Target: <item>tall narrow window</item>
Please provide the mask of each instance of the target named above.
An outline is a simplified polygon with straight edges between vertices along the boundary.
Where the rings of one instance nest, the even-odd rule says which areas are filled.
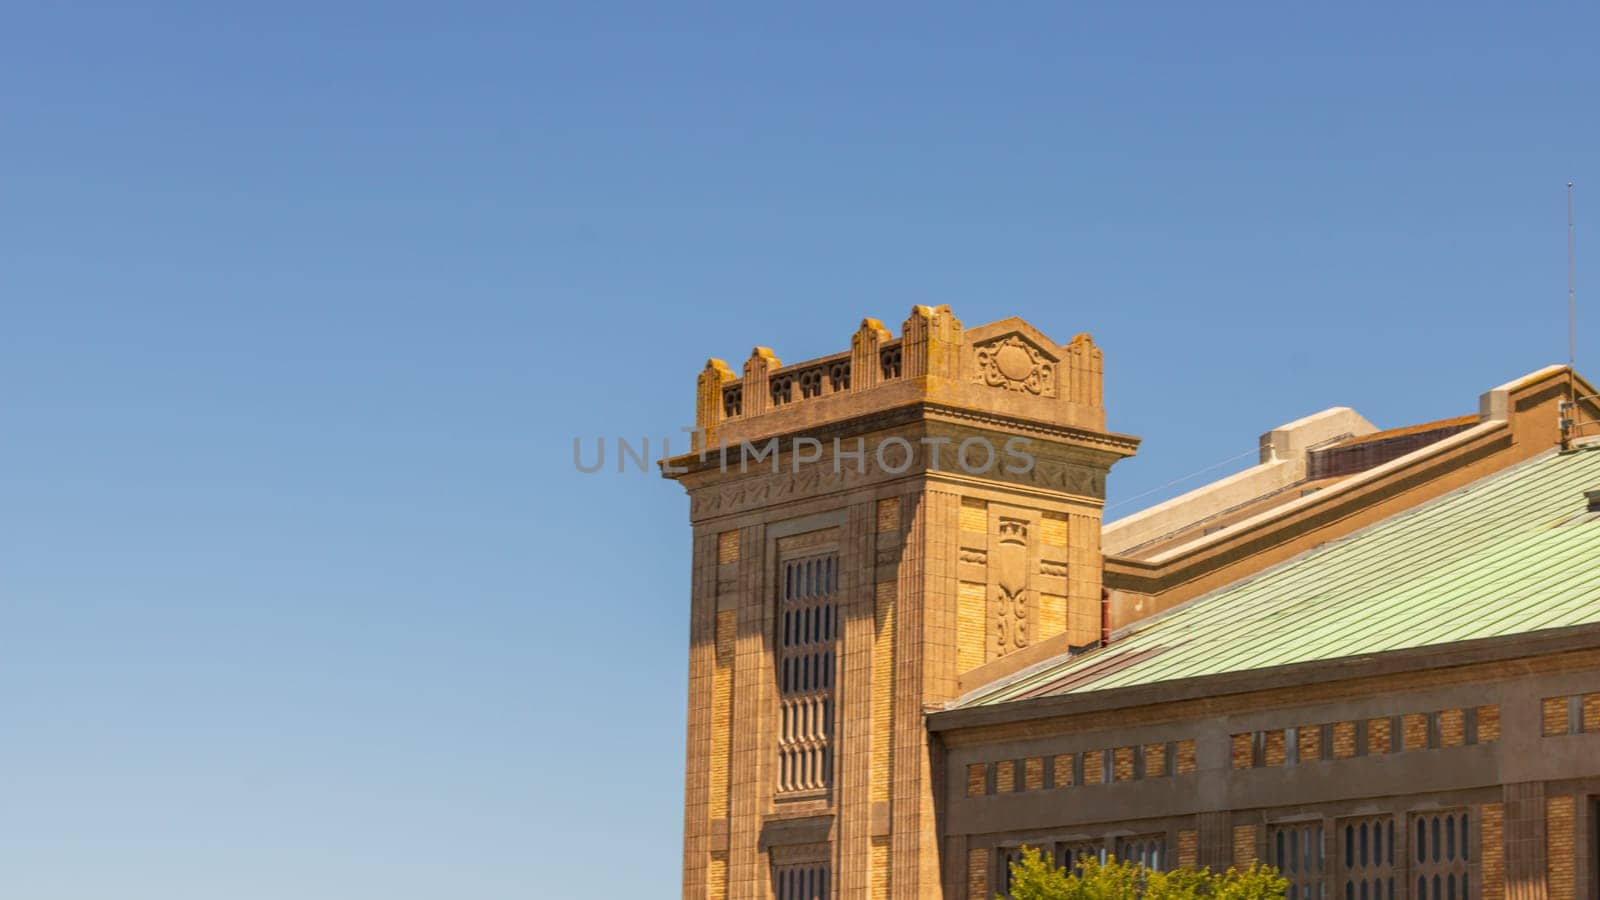
[[[1469,824],[1467,812],[1463,810],[1436,812],[1414,815],[1411,835],[1413,867],[1412,876],[1415,890],[1411,900],[1467,900],[1470,868],[1469,851]]]
[[[831,867],[826,861],[799,864],[773,866],[774,892],[776,900],[825,900],[831,896]]]
[[[1151,871],[1165,871],[1167,867],[1166,862],[1166,838],[1164,834],[1120,837],[1116,842],[1114,854],[1118,860],[1138,864]]]
[[[778,793],[821,791],[832,785],[836,646],[839,629],[837,618],[838,564],[835,552],[785,561],[782,565],[780,584],[779,649],[779,698],[780,708]]]
[[[1325,870],[1324,847],[1324,828],[1322,822],[1306,822],[1270,826],[1268,837],[1268,860],[1289,883],[1286,893],[1287,900],[1325,900],[1323,878]]]
[[[1393,817],[1377,816],[1340,820],[1339,825],[1339,851],[1341,865],[1338,884],[1343,900],[1395,900],[1395,830]]]

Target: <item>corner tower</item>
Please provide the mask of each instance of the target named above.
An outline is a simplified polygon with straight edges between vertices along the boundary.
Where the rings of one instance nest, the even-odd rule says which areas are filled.
[[[961,861],[941,859],[935,774],[941,770],[923,718],[925,707],[955,698],[967,679],[1050,652],[1099,642],[1102,622],[1100,531],[1106,473],[1116,460],[1134,454],[1138,439],[1105,431],[1100,351],[1086,334],[1061,346],[1018,318],[966,330],[947,307],[916,306],[896,339],[878,320],[864,319],[845,352],[785,367],[769,348],[756,347],[739,372],[711,359],[698,377],[695,450],[662,465],[689,492],[693,546],[683,891],[692,898],[928,897],[959,881]],[[1011,777],[1036,780],[1042,773],[1019,770]]]

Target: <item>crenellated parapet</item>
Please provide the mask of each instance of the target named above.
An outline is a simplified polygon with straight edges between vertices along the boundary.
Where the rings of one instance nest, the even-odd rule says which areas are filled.
[[[948,306],[914,305],[897,338],[877,319],[865,318],[850,339],[850,350],[785,366],[770,347],[754,347],[739,376],[723,360],[709,359],[697,382],[696,424],[705,446],[777,434],[919,402],[934,403],[1092,431],[1104,431],[1106,421],[1102,404],[1102,353],[1088,334],[1080,334],[1062,346],[1017,317],[966,330]]]

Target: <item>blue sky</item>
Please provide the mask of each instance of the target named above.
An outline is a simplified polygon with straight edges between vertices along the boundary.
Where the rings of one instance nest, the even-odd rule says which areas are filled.
[[[897,6],[798,8],[262,4],[10,6],[0,37],[0,816],[0,893],[33,899],[513,898],[677,894],[687,631],[687,501],[675,485],[641,475],[578,475],[571,463],[572,437],[661,437],[692,421],[694,376],[709,354],[738,364],[758,342],[790,361],[842,350],[863,315],[898,326],[913,303],[948,303],[969,325],[1020,314],[1060,341],[1089,330],[1105,350],[1110,424],[1146,441],[1111,477],[1112,504],[1252,449],[1260,431],[1330,405],[1352,405],[1384,427],[1475,411],[1479,392],[1566,355],[1564,182],[1579,183],[1580,304],[1600,255],[1586,251],[1585,208],[1600,212],[1598,7],[1400,9],[1388,4],[1236,7]],[[1580,321],[1579,367],[1600,372],[1600,312]]]

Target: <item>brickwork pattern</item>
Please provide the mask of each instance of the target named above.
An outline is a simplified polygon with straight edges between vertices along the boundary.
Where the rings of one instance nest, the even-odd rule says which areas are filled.
[[[1286,734],[1284,729],[1275,729],[1264,732],[1264,740],[1263,761],[1266,766],[1281,766],[1285,764],[1287,759],[1286,742]]]
[[[987,584],[972,582],[960,582],[958,590],[957,631],[957,665],[961,672],[969,671],[985,662],[985,647],[988,631],[986,624],[987,598]]]
[[[1392,727],[1390,718],[1368,719],[1367,728],[1367,748],[1369,755],[1385,754],[1392,751]]]
[[[1046,512],[1042,515],[1040,525],[1041,543],[1048,546],[1063,547],[1068,546],[1068,518],[1062,514]]]
[[[869,895],[872,900],[886,900],[890,897],[891,887],[891,872],[889,860],[889,837],[885,835],[872,837],[870,856],[871,877]]]
[[[887,802],[890,798],[891,774],[893,755],[894,666],[895,582],[878,582],[875,586],[874,609],[875,638],[874,642],[872,694],[873,702],[873,732],[872,799],[876,802]]]
[[[1302,761],[1315,761],[1321,759],[1321,727],[1316,725],[1304,725],[1297,728],[1297,760]]]
[[[967,784],[966,793],[968,797],[987,795],[988,779],[988,765],[984,763],[975,763],[967,765]]]
[[[1030,791],[1043,789],[1043,757],[1032,757],[1024,760],[1024,772],[1023,789]]]
[[[1243,869],[1255,864],[1258,860],[1257,845],[1258,835],[1258,828],[1255,824],[1234,826],[1232,830],[1233,837],[1232,844],[1232,864],[1235,868]]]
[[[1403,736],[1402,749],[1406,751],[1425,749],[1428,743],[1428,718],[1426,714],[1417,713],[1403,715],[1402,722]]]
[[[1482,804],[1479,811],[1480,829],[1480,857],[1482,892],[1482,900],[1505,900],[1504,806],[1499,803]]]
[[[1197,770],[1196,763],[1196,745],[1194,739],[1181,739],[1176,744],[1176,762],[1175,771],[1178,776],[1195,774]]]
[[[1562,735],[1568,733],[1569,728],[1568,715],[1568,701],[1566,697],[1553,697],[1542,700],[1542,732],[1544,736]]]
[[[1500,738],[1500,713],[1498,705],[1489,705],[1476,707],[1477,735],[1479,743],[1486,743],[1496,741]]]
[[[961,530],[966,531],[986,534],[988,529],[988,521],[987,502],[979,498],[962,497],[961,504],[959,522]]]
[[[1449,709],[1440,711],[1438,719],[1439,723],[1440,745],[1444,747],[1456,747],[1465,746],[1466,740],[1465,713],[1460,709]]]
[[[1091,751],[1083,754],[1083,779],[1085,784],[1103,784],[1105,775],[1104,764],[1104,751]]]
[[[1015,761],[1011,760],[1007,760],[996,763],[995,771],[995,787],[996,793],[1010,793],[1017,789]]]
[[[877,502],[876,513],[877,529],[879,533],[899,531],[900,521],[900,498],[896,497],[882,499]]]
[[[1333,755],[1336,760],[1356,757],[1357,745],[1357,734],[1356,723],[1352,721],[1334,723],[1331,742]]]
[[[1245,769],[1250,768],[1254,765],[1253,742],[1253,736],[1250,732],[1231,735],[1230,744],[1230,753],[1231,765],[1233,769]]]
[[[1148,778],[1165,776],[1167,772],[1167,747],[1165,743],[1152,743],[1143,746],[1144,766],[1144,777]]]
[[[1176,861],[1177,866],[1181,868],[1197,868],[1199,864],[1199,835],[1197,830],[1191,829],[1180,829],[1177,834]]]
[[[990,852],[985,849],[970,849],[967,856],[967,895],[970,900],[989,900],[989,880],[988,867]]]
[[[1135,752],[1133,747],[1117,747],[1113,752],[1113,781],[1118,782],[1131,781],[1135,773]]]
[[[1070,754],[1058,754],[1053,759],[1053,785],[1057,788],[1069,787],[1074,785],[1074,756]]]
[[[1051,637],[1062,633],[1067,629],[1068,609],[1068,598],[1064,595],[1041,593],[1039,597],[1040,605],[1039,634],[1041,639]]]
[[[728,816],[728,798],[732,713],[732,685],[734,658],[736,614],[732,609],[717,613],[715,629],[715,657],[712,684],[711,748],[710,755],[710,815],[714,820]]]
[[[1546,861],[1548,876],[1548,900],[1575,900],[1575,805],[1573,796],[1546,797]]]

